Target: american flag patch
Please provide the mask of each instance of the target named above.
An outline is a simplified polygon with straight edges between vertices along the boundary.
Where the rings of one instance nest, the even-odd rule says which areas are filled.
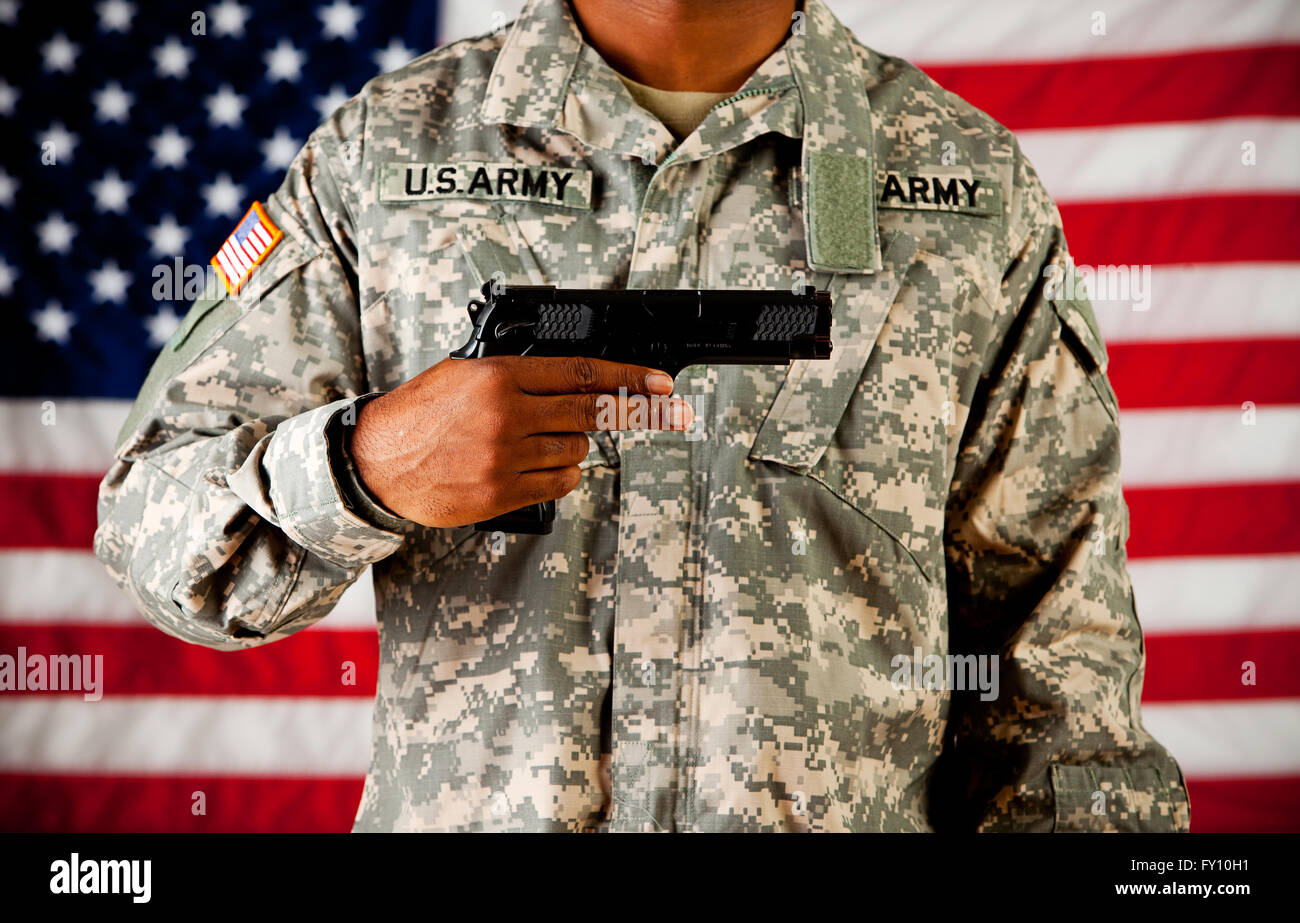
[[[227,290],[234,295],[251,274],[256,266],[261,263],[283,237],[282,233],[269,218],[259,202],[255,202],[210,262],[221,274]]]

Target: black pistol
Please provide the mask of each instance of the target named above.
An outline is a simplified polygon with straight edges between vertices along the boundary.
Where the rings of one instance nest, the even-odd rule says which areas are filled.
[[[489,281],[482,286],[483,300],[471,299],[468,310],[472,324],[471,340],[449,355],[457,359],[502,355],[563,357],[582,356],[658,368],[675,377],[683,368],[695,364],[787,364],[794,359],[827,359],[832,351],[830,294],[807,285],[797,292],[780,290],[643,289],[637,290],[567,289],[553,286],[515,285]],[[555,501],[546,501],[475,524],[477,530],[549,535],[555,515]]]

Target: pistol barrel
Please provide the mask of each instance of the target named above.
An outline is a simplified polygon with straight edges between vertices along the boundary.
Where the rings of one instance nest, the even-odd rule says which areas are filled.
[[[483,287],[486,301],[470,307],[474,328],[471,341],[451,355],[461,358],[495,355],[584,356],[656,367],[674,375],[692,364],[785,364],[792,360],[829,358],[831,314],[829,294],[808,286],[796,293],[779,290],[628,290],[562,289],[551,286],[498,285],[494,292],[490,282]]]

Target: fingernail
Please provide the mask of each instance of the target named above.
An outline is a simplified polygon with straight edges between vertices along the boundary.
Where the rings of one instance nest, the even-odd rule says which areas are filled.
[[[694,419],[693,409],[685,401],[673,401],[669,409],[669,425],[675,429],[685,429],[689,427]]]
[[[652,393],[666,395],[672,392],[673,388],[673,379],[665,373],[659,372],[653,372],[646,377],[646,383],[647,387]]]

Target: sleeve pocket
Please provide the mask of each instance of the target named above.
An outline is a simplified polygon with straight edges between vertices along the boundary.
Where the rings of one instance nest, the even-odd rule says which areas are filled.
[[[259,267],[260,276],[255,284],[247,284],[236,294],[223,292],[215,296],[208,294],[195,301],[172,337],[158,354],[118,435],[115,448],[120,451],[153,408],[156,400],[169,381],[182,372],[219,336],[231,327],[267,293],[291,273],[308,263],[319,251],[313,246],[305,246],[297,240],[285,237],[265,264]],[[211,292],[212,282],[208,283],[207,291]]]
[[[1064,326],[1062,337],[1064,343],[1074,354],[1086,372],[1093,387],[1113,420],[1118,421],[1118,400],[1107,376],[1109,357],[1099,330],[1090,303],[1085,299],[1054,299],[1050,302]]]
[[[1158,769],[1148,766],[1125,767],[1081,766],[1056,763],[1049,768],[1054,799],[1054,832],[1141,832],[1165,827],[1157,818],[1160,806],[1168,801],[1167,788],[1163,776]]]

